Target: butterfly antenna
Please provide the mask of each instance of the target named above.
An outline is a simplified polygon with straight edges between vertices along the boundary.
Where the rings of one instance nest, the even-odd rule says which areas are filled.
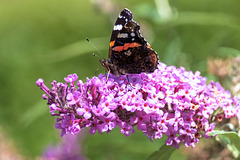
[[[100,58],[99,56],[94,53],[91,54],[94,56]]]
[[[96,45],[92,45],[94,44],[86,37],[86,39],[95,50],[100,54],[103,59],[104,57],[100,51],[94,46]],[[93,55],[94,56],[96,56],[94,52]],[[98,55],[97,57],[99,57]]]

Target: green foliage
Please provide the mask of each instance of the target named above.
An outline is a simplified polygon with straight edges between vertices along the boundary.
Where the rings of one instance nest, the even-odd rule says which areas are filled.
[[[172,152],[176,150],[175,148],[171,146],[163,145],[164,146],[160,147],[160,149],[152,154],[147,160],[168,160],[170,157],[172,153]]]
[[[63,61],[67,59],[73,58],[78,56],[86,54],[90,52],[91,53],[97,52],[97,56],[102,56],[96,51],[85,39],[78,42],[68,45],[64,46],[64,47],[51,52],[47,55],[40,55],[39,57],[39,61],[45,61],[49,63]],[[106,47],[104,46],[106,41],[109,39],[107,38],[94,38],[90,40],[92,44],[93,42],[96,46],[100,46],[96,49],[100,50],[104,50]],[[104,57],[99,57],[102,58]]]
[[[43,78],[49,87],[52,80],[62,81],[68,74],[77,73],[83,81],[95,75],[95,71],[100,68],[97,74],[105,72],[98,61],[102,57],[92,57],[92,52],[97,53],[91,45],[84,40],[87,36],[106,58],[108,54],[108,45],[112,27],[118,13],[122,8],[126,7],[132,10],[134,18],[141,26],[141,32],[151,45],[158,53],[161,61],[170,65],[183,66],[192,71],[200,70],[204,76],[208,76],[206,62],[208,56],[217,57],[238,56],[240,48],[240,18],[239,1],[230,0],[226,1],[212,0],[194,1],[188,0],[170,1],[161,8],[161,1],[156,5],[155,1],[134,0],[128,1],[115,1],[111,3],[119,8],[114,14],[107,14],[89,1],[82,1],[70,0],[66,1],[52,0],[31,1],[33,0],[12,1],[0,0],[0,95],[0,124],[8,135],[12,137],[20,149],[22,154],[33,157],[41,154],[49,143],[57,143],[60,133],[55,131],[54,124],[55,119],[51,117],[46,102],[41,99],[42,93],[34,82],[39,78]],[[96,135],[88,136],[89,142],[85,147],[103,151],[106,141],[113,141],[108,147],[108,152],[112,152],[119,159],[126,159],[124,153],[132,154],[146,158],[163,144],[157,141],[151,142],[143,135],[138,136],[133,135],[128,139],[116,131],[106,136]],[[104,160],[103,152],[86,151],[87,156],[95,159],[101,155]],[[94,144],[98,144],[98,148],[93,148]],[[165,15],[162,10],[166,11]]]
[[[226,131],[220,130],[215,130],[208,135],[217,135],[217,141],[218,141],[226,147],[232,154],[235,158],[240,158],[240,136],[235,132]]]
[[[99,134],[91,135],[85,139],[84,144],[84,151],[90,159],[103,160],[107,159],[122,160],[122,159],[129,160],[136,159],[141,160],[145,160],[153,151],[158,149],[159,147],[160,146],[164,144],[164,139],[151,142],[147,137],[142,134],[142,132],[136,130],[135,134],[128,137],[120,133],[120,130],[118,127],[109,134],[105,134],[101,135]]]

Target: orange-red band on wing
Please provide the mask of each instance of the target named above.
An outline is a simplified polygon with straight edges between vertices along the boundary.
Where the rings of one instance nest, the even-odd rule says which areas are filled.
[[[141,46],[142,45],[136,42],[132,42],[134,43],[125,43],[124,46],[117,46],[112,50],[117,51],[121,51],[129,49],[127,48],[132,48]]]

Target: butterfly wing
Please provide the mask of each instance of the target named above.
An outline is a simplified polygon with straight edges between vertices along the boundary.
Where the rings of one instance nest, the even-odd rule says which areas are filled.
[[[132,14],[130,10],[124,9],[120,14],[114,26],[111,38],[109,50],[109,59],[100,61],[103,66],[114,75],[124,75],[128,73],[131,74],[138,74],[144,72],[153,72],[157,68],[158,62],[158,56],[156,52],[152,50],[150,46],[140,33],[140,26],[136,22],[132,20]]]
[[[117,37],[117,36],[126,24],[132,20],[132,15],[131,11],[126,8],[119,14],[119,15],[114,25],[110,41],[109,52],[109,58],[111,57],[112,51],[112,47],[118,45],[120,45],[118,41],[116,43]]]

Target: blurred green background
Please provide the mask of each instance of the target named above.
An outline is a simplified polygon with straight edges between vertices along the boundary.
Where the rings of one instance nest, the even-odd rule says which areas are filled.
[[[84,39],[88,37],[104,56],[108,57],[108,47],[113,25],[120,11],[125,7],[130,9],[133,13],[134,20],[140,24],[142,34],[148,41],[154,50],[158,52],[161,61],[169,65],[183,66],[188,70],[199,71],[210,79],[216,80],[216,78],[208,73],[207,62],[209,57],[219,57],[238,56],[240,48],[240,1],[234,0],[203,0],[199,1],[185,0],[151,0],[147,1],[143,0],[94,0],[90,1],[84,0],[20,0],[0,0],[0,118],[0,124],[4,132],[12,139],[22,155],[33,158],[42,154],[47,145],[57,143],[60,139],[60,132],[54,128],[55,118],[51,117],[46,102],[41,97],[43,93],[34,83],[39,78],[43,78],[49,87],[52,80],[62,81],[68,74],[77,73],[80,79],[84,81],[88,78],[105,72],[97,59],[103,59],[91,54],[97,51]],[[110,159],[146,159],[151,153],[159,148],[162,142],[156,140],[152,143],[147,137],[138,132],[128,138],[119,133],[119,129],[115,129],[110,135],[89,135],[83,143],[84,154],[91,159],[97,159],[101,160]],[[180,151],[174,153],[172,160],[176,156],[184,158]]]

